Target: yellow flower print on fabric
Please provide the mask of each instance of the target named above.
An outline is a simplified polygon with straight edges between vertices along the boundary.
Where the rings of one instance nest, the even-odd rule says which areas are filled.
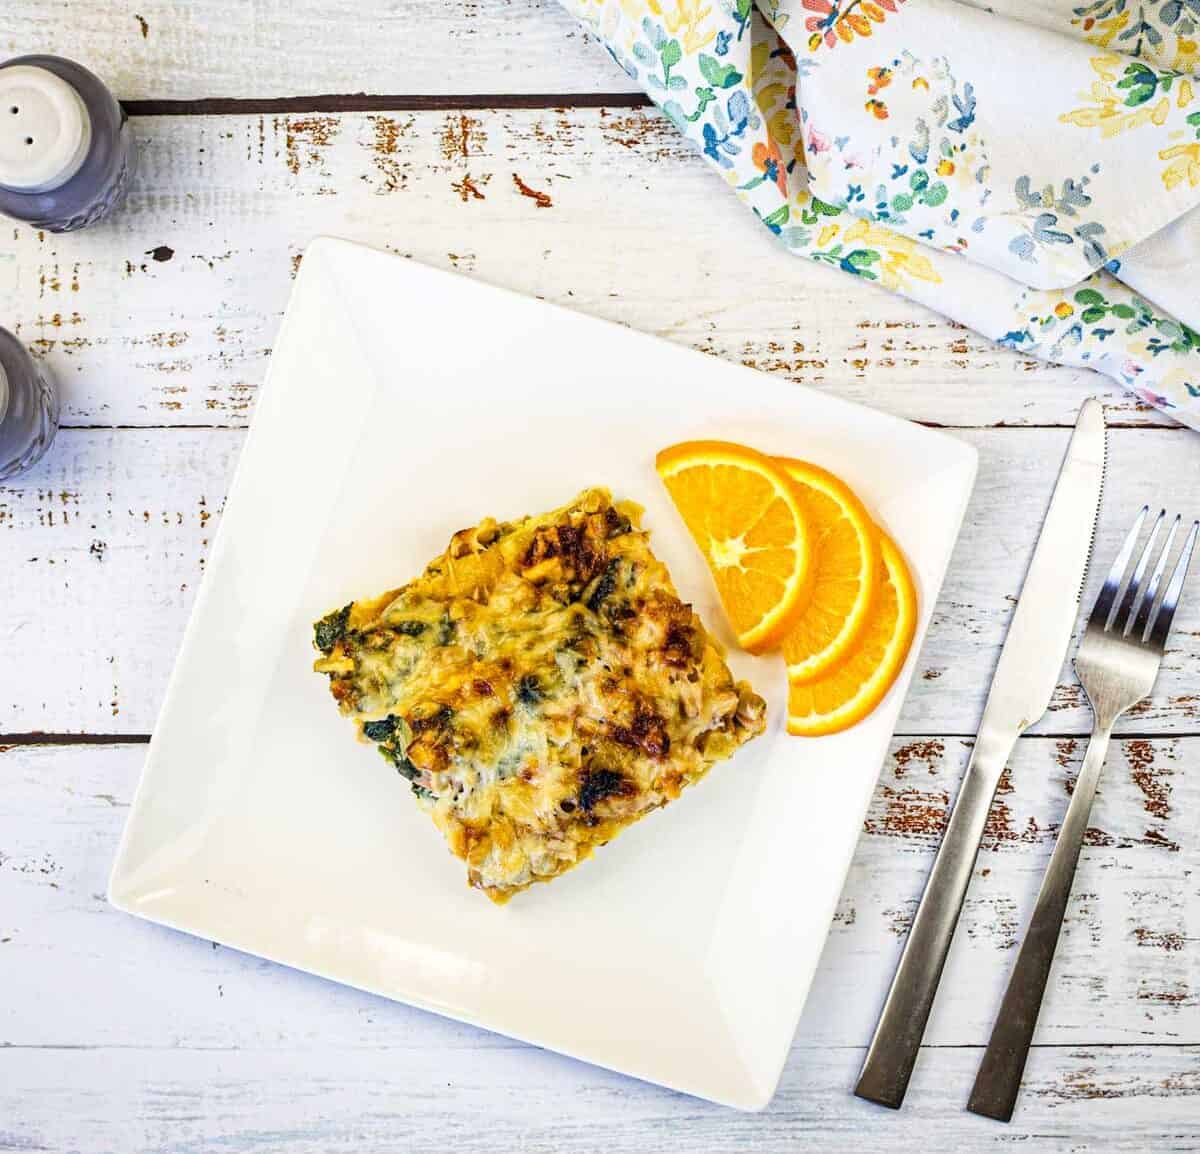
[[[1185,110],[1195,103],[1196,93],[1192,79],[1178,72],[1156,71],[1138,61],[1129,61],[1113,55],[1093,57],[1090,63],[1100,78],[1084,96],[1092,101],[1091,105],[1062,114],[1059,121],[1087,128],[1099,128],[1102,136],[1107,138],[1151,124],[1161,127],[1167,124],[1172,109]],[[1160,177],[1168,191],[1185,184],[1192,188],[1200,186],[1200,110],[1186,116],[1187,131],[1195,130],[1196,142],[1188,141],[1159,150],[1159,159],[1168,162]]]
[[[1186,182],[1189,187],[1194,188],[1200,186],[1200,141],[1178,145],[1159,151],[1159,159],[1170,162],[1162,174],[1163,183],[1169,191]]]
[[[662,15],[661,4],[656,0],[620,0],[620,6],[626,17],[632,20],[639,21],[646,15],[651,14],[658,16]],[[594,0],[598,3],[604,4],[606,0]]]
[[[639,22],[647,15],[662,16],[660,0],[582,0],[575,0],[579,8],[578,14],[580,18],[593,19],[588,9],[593,8],[598,9],[604,19],[602,29],[607,36],[615,27],[622,13],[629,21]]]
[[[1106,54],[1091,58],[1090,65],[1099,77],[1087,92],[1080,94],[1089,104],[1060,115],[1059,121],[1086,128],[1099,128],[1103,138],[1107,139],[1150,123],[1160,126],[1166,122],[1170,109],[1170,99],[1165,95],[1157,100],[1143,99],[1133,106],[1129,104],[1130,94],[1120,88],[1125,67],[1135,67],[1117,55]]]
[[[674,4],[667,3],[661,11],[668,33],[679,38],[685,55],[690,56],[712,43],[716,37],[716,30],[707,25],[712,12],[712,6],[701,6],[700,0],[675,0]],[[654,3],[655,12],[659,11],[659,5]]]
[[[791,145],[798,126],[794,105],[795,83],[795,63],[790,54],[782,51],[772,54],[767,41],[758,41],[753,45],[750,55],[751,72],[754,101],[766,124],[769,136],[781,145]]]
[[[1115,49],[1146,60],[1159,67],[1193,73],[1200,71],[1200,46],[1194,38],[1195,24],[1183,4],[1169,2],[1148,6],[1140,3],[1135,10],[1124,0],[1092,0],[1075,8],[1071,22],[1080,32],[1084,40],[1103,49]]]
[[[1106,139],[1148,124],[1162,126],[1167,123],[1173,105],[1183,110],[1193,103],[1195,95],[1192,79],[1178,72],[1155,70],[1140,62],[1110,54],[1092,57],[1090,64],[1099,77],[1087,92],[1079,94],[1088,104],[1060,115],[1059,121],[1086,128],[1099,128]]]
[[[758,7],[767,21],[771,24],[778,33],[782,34],[790,19],[790,14],[782,10],[784,0],[758,0]]]
[[[1083,28],[1085,40],[1100,48],[1109,49],[1118,35],[1124,31],[1129,21],[1130,13],[1127,9],[1098,20],[1094,17],[1078,17],[1071,22]]]
[[[917,243],[887,228],[860,218],[847,228],[841,236],[847,245],[861,244],[880,253],[879,279],[884,286],[892,290],[900,289],[913,279],[939,284],[941,279],[928,258]]]

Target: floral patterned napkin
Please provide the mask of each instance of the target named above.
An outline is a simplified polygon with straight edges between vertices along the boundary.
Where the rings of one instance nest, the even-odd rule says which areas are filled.
[[[1200,430],[1200,125],[1200,0],[990,0],[859,0],[561,0],[593,31],[759,218],[794,253],[878,283],[951,317],[1004,344],[1047,360],[1098,369],[1182,422]]]

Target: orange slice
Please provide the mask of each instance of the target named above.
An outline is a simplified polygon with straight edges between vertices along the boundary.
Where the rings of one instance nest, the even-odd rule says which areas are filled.
[[[777,457],[778,462],[796,484],[813,538],[815,569],[809,602],[791,622],[781,644],[790,681],[800,683],[815,680],[840,661],[857,641],[867,623],[875,598],[881,570],[877,530],[866,510],[851,489],[831,472],[807,462]]]
[[[885,576],[880,585],[875,608],[859,641],[843,661],[817,680],[801,684],[789,683],[787,731],[796,736],[820,736],[843,731],[867,716],[883,699],[903,666],[914,635],[917,612],[917,595],[906,563],[891,540],[880,531],[879,540]]]
[[[813,555],[808,527],[797,490],[781,467],[767,456],[737,444],[715,441],[695,441],[678,444],[660,452],[656,459],[657,470],[688,529],[704,555],[740,646],[758,653],[778,643],[791,619],[807,597],[813,569]]]

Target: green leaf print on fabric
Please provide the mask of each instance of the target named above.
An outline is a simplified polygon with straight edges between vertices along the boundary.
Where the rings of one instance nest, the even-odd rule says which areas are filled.
[[[1116,88],[1128,90],[1124,102],[1128,107],[1136,107],[1149,101],[1159,94],[1169,93],[1174,80],[1180,77],[1183,73],[1175,72],[1157,72],[1146,65],[1136,61],[1126,67],[1123,78],[1117,82]]]
[[[1084,287],[1074,294],[1074,301],[1083,307],[1079,319],[1085,325],[1096,325],[1106,320],[1112,323],[1121,322],[1125,334],[1132,335],[1151,328],[1156,332],[1148,339],[1147,346],[1153,356],[1168,350],[1176,352],[1195,352],[1200,349],[1200,334],[1180,322],[1157,313],[1149,303],[1134,294],[1128,301],[1110,302],[1099,290]]]
[[[713,57],[700,53],[698,60],[699,70],[706,81],[715,88],[728,88],[740,83],[742,76],[732,64],[722,64]]]

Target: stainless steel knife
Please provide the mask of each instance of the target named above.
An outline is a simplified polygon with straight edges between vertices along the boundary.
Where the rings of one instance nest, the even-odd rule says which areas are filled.
[[[1073,632],[1099,508],[1105,467],[1106,437],[1102,405],[1090,399],[1082,406],[995,672],[971,758],[855,1090],[857,1096],[898,1109],[905,1094],[976,859],[990,804],[1017,737],[1046,711],[1059,676]]]

